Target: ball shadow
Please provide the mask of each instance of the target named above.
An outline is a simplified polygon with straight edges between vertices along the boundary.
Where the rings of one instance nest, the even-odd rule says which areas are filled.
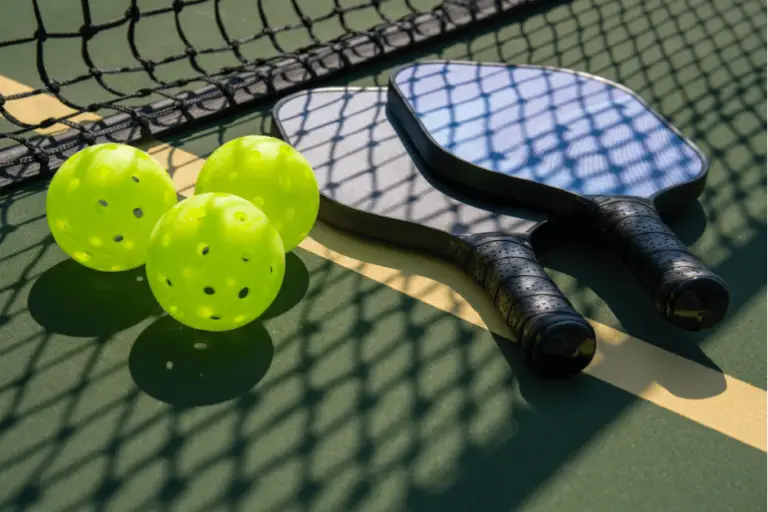
[[[161,310],[154,298],[146,280],[143,266],[130,271],[111,273],[95,271],[85,267],[73,260],[68,259],[47,270],[33,284],[28,299],[28,309],[33,319],[48,331],[75,337],[108,336],[132,326],[153,315],[159,314]]]
[[[285,313],[298,304],[307,292],[309,285],[309,274],[303,261],[294,253],[291,252],[286,255],[286,265],[284,281],[278,295],[274,301],[265,312],[261,315],[260,319],[264,320],[276,317]]]
[[[154,398],[171,405],[183,407],[193,407],[220,403],[242,396],[255,386],[267,372],[273,358],[274,348],[266,329],[257,321],[235,330],[223,332],[209,332],[197,330],[185,326],[166,316],[157,320],[141,333],[133,345],[129,357],[129,371],[136,385],[143,391]]]

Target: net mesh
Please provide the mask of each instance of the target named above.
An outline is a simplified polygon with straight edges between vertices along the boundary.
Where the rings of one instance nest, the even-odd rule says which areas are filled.
[[[280,2],[269,0],[126,0],[122,2],[95,2],[88,0],[62,0],[55,9],[78,9],[80,27],[63,26],[47,2],[31,0],[25,17],[0,36],[0,58],[34,58],[37,75],[36,87],[0,96],[0,186],[54,170],[70,155],[89,144],[110,141],[136,143],[260,99],[273,98],[310,81],[413,44],[541,0],[284,0]],[[42,95],[58,101],[57,108],[30,122],[14,114],[14,105]],[[57,62],[66,62],[69,75],[57,72]],[[81,72],[70,75],[75,59]],[[177,36],[169,43],[170,32]]]

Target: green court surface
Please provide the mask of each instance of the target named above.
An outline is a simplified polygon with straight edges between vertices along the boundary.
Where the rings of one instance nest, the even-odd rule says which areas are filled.
[[[68,259],[52,240],[45,218],[45,182],[31,182],[1,195],[0,240],[0,511],[162,510],[195,511],[241,510],[250,512],[345,511],[760,511],[766,506],[765,421],[756,430],[740,428],[754,410],[766,411],[766,4],[756,0],[577,0],[460,33],[330,79],[322,85],[385,85],[390,69],[415,59],[434,58],[544,64],[586,71],[621,83],[636,91],[700,146],[712,164],[708,186],[698,204],[669,216],[671,226],[701,259],[728,281],[733,296],[729,316],[717,329],[697,334],[680,331],[660,319],[640,287],[612,255],[578,244],[553,250],[542,259],[577,310],[591,319],[686,364],[666,366],[637,361],[645,373],[620,371],[621,348],[607,348],[599,369],[566,383],[541,381],[522,367],[515,344],[386,281],[299,247],[290,255],[281,296],[262,320],[232,333],[212,334],[188,330],[163,315],[150,294],[141,270],[113,275],[89,272]],[[417,266],[415,255],[366,249],[366,241],[318,235],[318,242],[351,258],[401,271],[417,286],[419,274],[455,288],[484,316],[488,305],[472,301],[471,285],[440,274],[440,264]],[[270,130],[268,104],[162,142],[202,159],[227,139]],[[0,74],[28,87],[40,87],[31,44],[28,53],[0,54]],[[29,9],[20,1],[0,18],[0,34],[31,35]],[[52,23],[71,28],[80,24],[79,2],[64,2],[48,11]],[[54,63],[62,77],[77,74],[82,63],[77,48],[60,47]],[[159,26],[145,42],[160,54],[174,52],[176,34]],[[105,58],[125,61],[125,33],[114,32],[103,42]],[[184,21],[203,39],[211,21],[202,13]],[[675,368],[691,368],[707,379],[685,379]]]

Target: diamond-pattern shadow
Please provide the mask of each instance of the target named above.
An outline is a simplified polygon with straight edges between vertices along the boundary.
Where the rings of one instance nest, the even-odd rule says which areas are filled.
[[[716,441],[697,426],[588,376],[565,386],[532,379],[513,354],[506,358],[507,341],[496,344],[486,331],[303,250],[295,253],[306,273],[289,303],[246,334],[253,347],[235,354],[223,348],[210,367],[235,383],[228,387],[218,378],[197,397],[206,407],[170,403],[184,379],[152,389],[131,366],[132,353],[144,363],[164,366],[167,352],[186,343],[190,380],[199,364],[194,343],[210,345],[215,341],[177,338],[151,308],[141,315],[104,315],[96,289],[77,280],[90,304],[60,306],[69,316],[89,311],[105,316],[93,328],[44,312],[56,306],[56,293],[75,301],[63,272],[65,257],[53,243],[45,225],[43,184],[30,184],[0,197],[0,510],[242,510],[255,511],[502,510],[569,505],[597,510],[684,508],[693,498],[719,511],[738,502],[745,509],[764,503],[765,475],[743,467],[764,467],[764,455],[735,442]],[[711,179],[700,206],[669,221],[704,260],[730,283],[737,312],[765,289],[765,20],[762,2],[579,0],[528,20],[488,26],[461,42],[446,42],[429,57],[539,63],[578,69],[620,82],[640,94],[702,148],[712,163]],[[612,259],[587,248],[555,249],[544,261],[585,316],[621,325],[633,335],[703,363],[702,352],[721,335],[671,337],[632,282]],[[249,114],[180,139],[186,149],[205,154],[217,144],[258,128],[259,115]],[[760,335],[748,362],[721,354],[718,364],[728,374],[755,369],[743,378],[764,389],[765,345]],[[668,489],[672,458],[689,462],[660,506],[647,489]],[[346,76],[348,84],[372,85],[371,68]],[[672,422],[685,443],[657,433]],[[378,68],[380,86],[398,61]],[[578,485],[552,485],[583,471]],[[608,452],[595,472],[588,455]],[[638,426],[628,420],[628,411],[649,420]],[[617,488],[605,482],[639,482],[644,484]],[[167,339],[147,339],[153,331]]]

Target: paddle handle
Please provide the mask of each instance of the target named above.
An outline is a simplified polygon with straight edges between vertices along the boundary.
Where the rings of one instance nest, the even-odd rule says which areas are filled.
[[[643,198],[615,197],[597,198],[599,228],[609,243],[615,246],[624,262],[644,288],[649,291],[657,309],[667,320],[686,330],[697,331],[712,327],[723,319],[729,306],[730,296],[727,284],[695,256],[688,249],[664,222],[651,202]]]
[[[453,255],[455,262],[488,293],[522,347],[527,364],[539,374],[552,378],[566,378],[583,370],[593,359],[596,348],[595,334],[591,325],[578,313],[537,261],[533,248],[525,237],[489,234],[465,236],[454,242]]]

